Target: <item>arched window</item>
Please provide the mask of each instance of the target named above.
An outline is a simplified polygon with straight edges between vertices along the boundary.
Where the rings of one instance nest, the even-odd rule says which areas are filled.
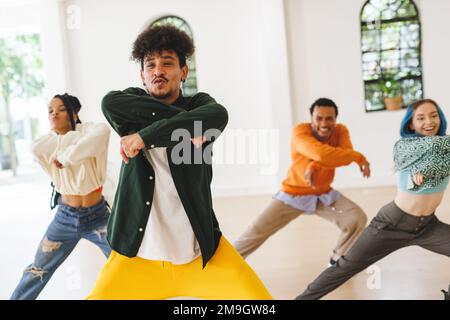
[[[189,59],[187,60],[187,64],[189,68],[189,73],[186,82],[182,83],[182,87],[183,95],[188,96],[194,95],[198,92],[197,87],[197,78],[196,71],[195,54]],[[186,21],[178,17],[174,16],[164,16],[154,21],[151,25],[152,26],[166,25],[168,24],[172,25],[185,32],[193,39],[192,31]]]
[[[412,0],[368,0],[362,8],[360,17],[361,23],[361,42],[364,86],[365,92],[365,107],[367,112],[389,109],[396,109],[407,106],[413,101],[423,97],[422,69],[421,56],[421,26],[417,7]]]

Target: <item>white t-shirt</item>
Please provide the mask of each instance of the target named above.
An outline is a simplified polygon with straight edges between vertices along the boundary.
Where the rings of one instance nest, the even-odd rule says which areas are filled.
[[[142,242],[137,255],[142,258],[150,260],[157,260],[170,262],[174,264],[186,264],[196,259],[201,254],[198,243],[189,220],[177,191],[171,174],[167,156],[166,148],[153,148],[145,151],[148,160],[151,164],[155,173],[155,177],[148,177],[151,179],[155,179],[155,183],[152,204],[149,217]]]

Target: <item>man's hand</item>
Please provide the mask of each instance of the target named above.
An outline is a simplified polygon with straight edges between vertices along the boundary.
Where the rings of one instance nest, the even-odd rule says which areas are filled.
[[[201,147],[203,143],[207,142],[206,141],[206,137],[204,136],[200,136],[198,137],[192,138],[191,141],[197,149]]]
[[[122,159],[127,165],[129,162],[129,160],[126,154],[125,153],[123,148],[121,144],[120,147],[120,154],[122,158]]]
[[[140,150],[144,148],[146,146],[145,145],[142,139],[138,133],[135,133],[130,135],[122,137],[120,143],[121,147],[120,148],[120,154],[123,160],[126,164],[128,164],[129,160],[127,159],[136,157]]]
[[[63,169],[64,167],[59,161],[55,159],[54,161],[53,159],[53,164],[59,169]]]
[[[313,181],[313,169],[312,171],[309,167],[305,172],[304,177],[309,187],[315,188]]]
[[[370,164],[367,162],[364,163],[360,165],[359,164],[360,170],[363,174],[364,179],[365,178],[369,178],[371,174],[370,168]]]
[[[424,181],[424,176],[421,174],[419,173],[415,175],[414,174],[413,179],[414,183],[418,186],[422,185]]]

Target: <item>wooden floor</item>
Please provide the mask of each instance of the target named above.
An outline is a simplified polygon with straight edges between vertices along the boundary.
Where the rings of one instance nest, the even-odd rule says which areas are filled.
[[[272,237],[247,260],[276,299],[292,299],[306,288],[307,284],[312,280],[326,267],[332,249],[339,234],[338,229],[333,225],[315,216],[301,216]],[[1,205],[0,218],[0,255],[2,259],[0,266],[0,299],[8,299],[21,276],[22,270],[31,262],[38,244],[54,214],[48,208],[50,192],[48,180],[42,173],[15,180],[0,179],[0,201]],[[450,281],[450,259],[415,247],[410,247],[396,252],[376,264],[381,272],[380,288],[371,290],[367,288],[367,281],[371,275],[364,271],[333,292],[324,298],[329,299],[442,299],[440,290],[448,286]],[[105,261],[99,249],[86,241],[81,241],[74,251],[54,275],[40,296],[39,299],[84,299],[90,292]],[[231,241],[235,240],[252,220],[260,213],[270,200],[271,195],[218,198],[214,200],[214,207],[224,235]],[[392,200],[395,192],[393,187],[379,188],[340,190],[347,196],[360,205],[366,212],[369,218],[373,217],[379,208]],[[450,195],[446,195],[437,215],[442,221],[450,223]]]
[[[295,220],[266,241],[260,248],[247,258],[248,263],[252,266],[275,299],[292,299],[304,290],[307,286],[326,266],[340,231],[332,224],[316,216],[308,216],[304,215]],[[443,299],[441,289],[448,288],[450,281],[450,259],[417,247],[408,247],[395,252],[380,261],[371,269],[362,272],[323,299]],[[223,232],[229,240],[234,241],[244,230],[247,225],[260,213],[270,200],[270,196],[221,198],[215,200],[215,210]],[[361,206],[365,211],[369,219],[375,216],[380,207],[394,199],[395,187],[378,187],[380,188],[340,190],[341,192]],[[450,195],[446,195],[437,213],[438,219],[450,224]]]

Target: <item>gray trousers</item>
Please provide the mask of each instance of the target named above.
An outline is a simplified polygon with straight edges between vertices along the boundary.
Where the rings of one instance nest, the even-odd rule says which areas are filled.
[[[263,244],[267,239],[294,219],[303,214],[303,212],[276,199],[272,199],[267,208],[250,224],[242,235],[237,239],[233,245],[241,255],[245,258]],[[361,208],[356,204],[344,196],[342,194],[332,206],[325,206],[319,201],[317,207],[315,214],[320,217],[338,226],[341,232],[333,252],[332,258],[336,260],[346,253],[362,232],[367,222],[367,217]]]
[[[300,300],[307,300],[318,299],[332,291],[348,280],[354,275],[360,272],[372,264],[393,252],[404,247],[416,245],[434,252],[445,255],[450,257],[450,225],[441,222],[434,214],[424,217],[419,217],[411,215],[403,211],[393,202],[392,202],[382,208],[345,256],[340,259],[334,267],[329,267],[318,276],[313,282],[309,284],[306,290],[295,299]]]

